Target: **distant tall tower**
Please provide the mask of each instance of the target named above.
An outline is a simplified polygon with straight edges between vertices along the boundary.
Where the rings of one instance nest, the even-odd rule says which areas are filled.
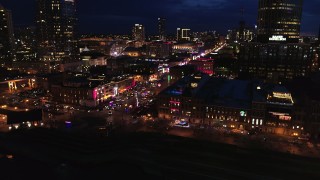
[[[177,41],[181,42],[182,41],[189,41],[191,40],[190,33],[190,29],[184,28],[177,28]]]
[[[36,54],[37,44],[36,39],[35,28],[33,27],[18,27],[20,28],[15,28],[15,36],[16,42],[15,47],[16,51],[16,61],[17,63],[22,62],[35,62],[37,57]]]
[[[132,30],[132,35],[134,40],[137,41],[145,41],[145,29],[143,25],[139,24],[135,24],[135,25]]]
[[[259,0],[258,15],[258,41],[263,42],[276,41],[297,42],[299,41],[301,21],[302,14],[303,0]]]
[[[320,27],[319,25],[318,34],[318,45],[320,45]]]
[[[76,8],[74,0],[37,0],[37,14],[36,21],[37,29],[38,45],[41,50],[42,51],[40,55],[47,56],[42,59],[45,60],[55,61],[64,60],[74,60],[77,53],[77,44],[75,31],[77,18],[76,17]],[[52,55],[49,58],[48,55]]]
[[[241,19],[239,25],[239,41],[242,42],[244,41],[245,37],[245,27],[246,23],[245,25],[244,14],[244,8],[241,8],[240,13],[241,11]]]
[[[14,59],[14,37],[12,21],[11,11],[10,11],[6,9],[0,4],[0,66],[4,66],[9,67],[11,66]]]
[[[166,39],[166,19],[164,18],[158,18],[158,26],[159,36],[159,40],[165,41]]]

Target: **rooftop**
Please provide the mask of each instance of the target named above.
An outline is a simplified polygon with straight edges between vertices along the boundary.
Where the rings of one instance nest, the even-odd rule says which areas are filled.
[[[90,56],[94,59],[98,58],[99,57],[105,57],[106,55],[102,53],[94,51],[84,51],[79,55],[84,56]]]
[[[225,106],[243,109],[250,108],[252,101],[252,88],[253,84],[251,81],[235,80],[231,80],[219,78],[214,78],[207,75],[201,74],[193,74],[193,75],[185,77],[163,91],[162,94],[177,96],[182,96],[193,97],[197,99],[201,99],[208,104],[220,106]]]
[[[220,106],[226,106],[236,108],[250,108],[252,99],[252,85],[251,81],[233,80],[224,79],[218,78],[210,78],[210,79],[198,92],[196,96],[198,98],[204,99],[207,103],[208,104],[210,104]]]
[[[168,88],[161,92],[161,94],[174,95],[181,96],[179,95],[184,96],[191,97],[196,95],[200,88],[208,81],[209,77],[208,75],[201,73],[197,73],[199,74],[194,74],[190,76],[187,76],[178,81],[173,85],[168,87]]]
[[[139,49],[134,47],[128,47],[123,51],[126,52],[132,52],[139,51]]]

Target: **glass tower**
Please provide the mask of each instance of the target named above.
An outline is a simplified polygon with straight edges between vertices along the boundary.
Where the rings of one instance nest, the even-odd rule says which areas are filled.
[[[302,15],[303,0],[259,0],[258,15],[258,41],[261,42],[279,41],[292,42],[298,42],[300,34],[301,19]]]
[[[4,66],[9,67],[12,65],[12,61],[14,60],[14,37],[12,21],[11,15],[11,11],[10,11],[6,9],[0,4],[0,66]]]
[[[135,24],[132,30],[132,35],[134,40],[137,41],[145,41],[145,29],[143,25],[139,24]]]
[[[164,18],[158,18],[158,28],[159,36],[159,40],[165,41],[166,39],[166,19]]]
[[[40,57],[43,56],[42,60],[47,61],[59,61],[69,59],[73,59],[77,52],[77,44],[75,32],[76,24],[76,9],[74,0],[37,0],[37,20],[36,18],[37,29],[38,47],[40,51]]]

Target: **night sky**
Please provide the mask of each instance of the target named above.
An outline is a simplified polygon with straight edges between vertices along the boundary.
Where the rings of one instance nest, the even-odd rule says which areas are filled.
[[[167,30],[174,34],[176,27],[187,27],[195,31],[217,30],[225,35],[226,30],[237,26],[241,18],[240,8],[245,8],[244,17],[248,26],[252,26],[256,25],[258,0],[77,0],[79,19],[79,29],[80,33],[95,33],[100,34],[117,33],[115,34],[129,33],[133,24],[138,23],[145,25],[147,34],[152,34],[156,32],[157,18],[162,17],[167,18]],[[35,0],[0,0],[0,3],[7,8],[12,10],[14,24],[23,26],[34,24],[35,8]],[[320,19],[320,0],[305,0],[302,24],[302,34],[318,34]]]

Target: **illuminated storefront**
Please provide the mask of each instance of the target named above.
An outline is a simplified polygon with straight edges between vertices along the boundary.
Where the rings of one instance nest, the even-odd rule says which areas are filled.
[[[275,84],[264,83],[260,82],[256,84],[252,81],[230,80],[215,78],[208,76],[201,76],[193,75],[185,78],[177,82],[159,94],[158,103],[158,118],[174,121],[178,126],[188,123],[188,125],[203,125],[223,127],[242,131],[247,130],[251,130],[290,136],[300,136],[304,131],[304,125],[296,116],[294,108],[295,103],[291,93],[284,86]]]

